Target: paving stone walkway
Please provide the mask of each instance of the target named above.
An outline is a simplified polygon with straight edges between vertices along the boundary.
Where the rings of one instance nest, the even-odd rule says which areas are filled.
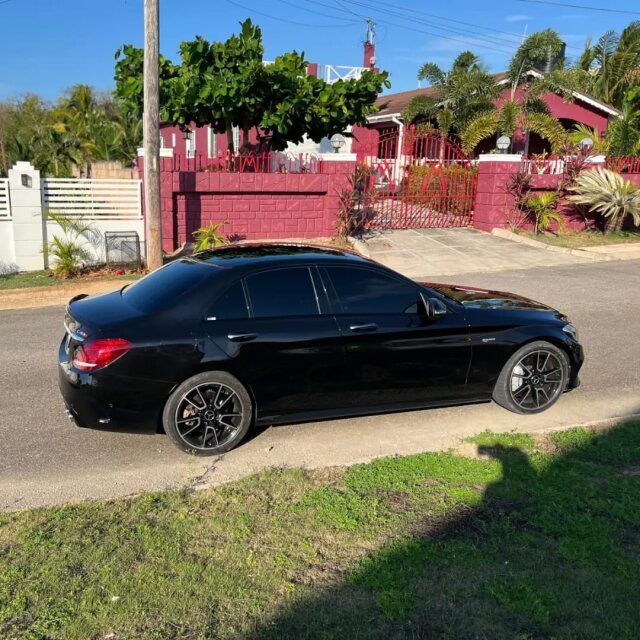
[[[361,239],[371,258],[412,278],[427,277],[435,275],[451,275],[459,273],[502,271],[554,266],[565,266],[589,263],[584,257],[550,251],[525,245],[467,228],[383,230],[367,231]]]

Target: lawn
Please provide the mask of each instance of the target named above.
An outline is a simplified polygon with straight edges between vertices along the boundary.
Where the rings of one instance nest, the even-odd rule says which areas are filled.
[[[109,280],[122,281],[128,281],[140,278],[142,274],[136,273],[131,273],[119,276],[114,274],[88,274],[68,279],[56,277],[51,271],[43,270],[38,271],[24,272],[8,275],[0,275],[0,290],[37,287],[90,282]]]
[[[536,234],[531,231],[518,230],[517,233],[526,237],[556,246],[571,248],[581,248],[613,244],[636,242],[640,242],[640,232],[636,231],[625,231],[613,232],[606,234],[595,231],[567,232],[558,234],[548,233]]]
[[[640,619],[640,425],[637,421],[599,432],[576,429],[542,437],[483,433],[456,452],[436,453],[381,459],[369,464],[310,473],[297,470],[273,470],[211,490],[156,493],[125,500],[0,515],[0,636],[4,639],[233,639],[542,638],[637,638]]]

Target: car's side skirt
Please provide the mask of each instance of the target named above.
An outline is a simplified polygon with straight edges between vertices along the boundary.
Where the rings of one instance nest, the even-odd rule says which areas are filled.
[[[491,394],[448,401],[436,401],[428,403],[420,403],[381,405],[362,407],[351,407],[347,409],[334,409],[286,414],[278,414],[262,415],[258,412],[255,424],[262,425],[288,424],[349,417],[394,413],[424,409],[442,407],[462,405],[486,402],[491,401]]]

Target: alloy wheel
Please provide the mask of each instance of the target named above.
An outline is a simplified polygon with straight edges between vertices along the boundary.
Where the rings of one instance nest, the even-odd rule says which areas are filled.
[[[561,392],[564,381],[563,364],[557,355],[547,350],[541,349],[529,353],[519,360],[511,371],[510,390],[513,401],[522,409],[526,411],[538,411],[552,404]]]
[[[190,447],[201,450],[212,450],[227,444],[235,435],[242,423],[244,412],[244,408],[238,394],[231,388],[225,384],[213,382],[197,385],[182,395],[176,410],[175,419],[176,431],[180,438]]]

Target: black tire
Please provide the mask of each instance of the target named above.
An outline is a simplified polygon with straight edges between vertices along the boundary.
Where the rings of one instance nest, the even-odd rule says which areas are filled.
[[[566,387],[569,375],[569,361],[564,351],[549,342],[543,341],[536,341],[527,344],[516,351],[505,364],[497,380],[493,394],[494,401],[504,408],[519,414],[535,414],[550,408],[558,399]]]
[[[249,394],[243,385],[233,376],[225,372],[206,372],[194,376],[185,381],[176,388],[167,401],[163,413],[163,424],[166,432],[177,447],[190,454],[200,456],[209,456],[222,454],[232,449],[242,441],[253,421],[253,405]]]

